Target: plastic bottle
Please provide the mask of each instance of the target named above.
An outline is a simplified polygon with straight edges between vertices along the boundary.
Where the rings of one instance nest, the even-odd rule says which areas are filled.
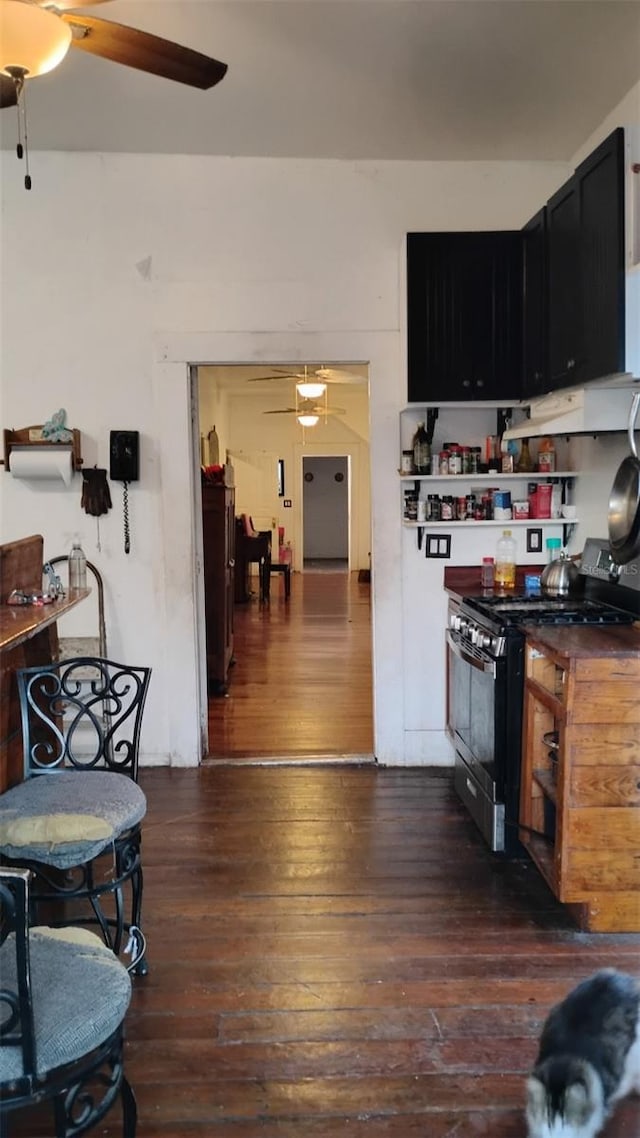
[[[495,563],[493,557],[486,556],[482,558],[481,569],[481,584],[483,589],[491,589],[494,587],[495,577]]]
[[[428,474],[430,471],[431,457],[431,449],[424,423],[420,421],[412,441],[414,467],[417,474]]]
[[[495,571],[495,586],[499,588],[514,588],[516,578],[516,543],[511,534],[511,530],[503,530],[502,536],[497,543]]]
[[[547,474],[554,472],[556,467],[554,443],[552,437],[543,437],[540,443],[538,450],[537,465],[540,472]]]
[[[68,576],[70,589],[83,589],[87,587],[87,559],[79,543],[73,543],[70,555],[68,561]]]

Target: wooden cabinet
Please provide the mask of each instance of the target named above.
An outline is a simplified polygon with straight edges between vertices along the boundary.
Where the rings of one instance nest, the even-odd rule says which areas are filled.
[[[624,131],[619,127],[577,169],[572,177],[550,200],[547,206],[549,383],[550,388],[561,388],[622,371],[625,365],[624,166]]]
[[[408,357],[408,402],[441,402],[502,399],[512,402],[520,397],[522,327],[522,242],[520,233],[506,231],[470,233],[412,233],[407,235]]]
[[[538,629],[527,637],[520,817],[522,842],[559,900],[568,904],[581,928],[590,931],[640,932],[640,863],[637,856],[640,824],[640,631],[630,627],[564,627]]]
[[[233,488],[214,485],[202,485],[203,544],[207,664],[209,693],[222,694],[227,690],[228,672],[233,654],[234,557],[235,521],[235,497]]]

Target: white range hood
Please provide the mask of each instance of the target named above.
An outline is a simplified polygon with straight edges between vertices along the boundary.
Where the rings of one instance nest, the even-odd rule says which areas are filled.
[[[626,431],[633,390],[640,388],[640,381],[629,375],[608,384],[578,387],[548,394],[529,403],[529,417],[506,430],[503,436],[505,440],[552,435],[575,434],[599,434],[605,432]]]

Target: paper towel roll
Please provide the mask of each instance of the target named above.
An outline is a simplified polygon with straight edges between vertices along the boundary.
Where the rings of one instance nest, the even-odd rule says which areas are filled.
[[[58,444],[47,447],[37,446],[13,447],[10,452],[9,465],[11,475],[16,478],[35,480],[43,480],[60,479],[69,487],[73,476],[72,455],[71,449]]]

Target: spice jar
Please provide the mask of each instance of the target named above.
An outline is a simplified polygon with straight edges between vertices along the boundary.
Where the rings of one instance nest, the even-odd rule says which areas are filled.
[[[448,466],[450,475],[458,475],[462,473],[462,459],[461,448],[455,445],[449,452],[449,462]]]
[[[470,447],[470,468],[469,472],[472,474],[476,474],[480,472],[481,454],[481,447]]]
[[[483,557],[481,564],[481,584],[483,589],[491,589],[494,587],[495,577],[495,563],[493,557]]]
[[[443,496],[441,502],[441,520],[446,521],[453,520],[453,500],[452,496]]]
[[[471,448],[468,446],[461,446],[461,458],[462,474],[468,474],[471,472]]]
[[[449,472],[449,452],[446,450],[442,450],[439,455],[439,471],[441,475],[447,475]]]

